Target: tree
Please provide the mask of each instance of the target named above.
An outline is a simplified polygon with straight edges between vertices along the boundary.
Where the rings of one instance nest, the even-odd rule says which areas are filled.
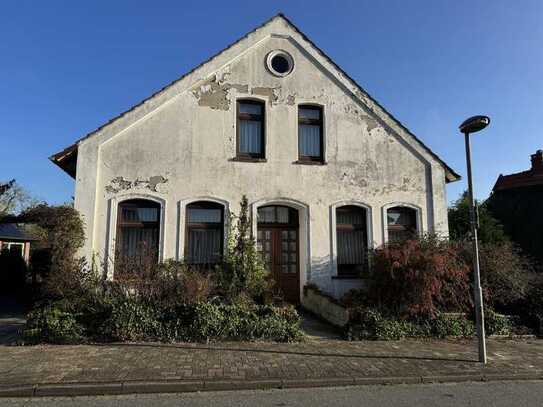
[[[470,232],[470,213],[468,192],[464,191],[448,210],[449,226],[449,231],[451,239],[456,240],[462,240],[469,236]],[[477,202],[479,220],[478,237],[482,243],[503,243],[509,241],[508,237],[505,233],[502,226],[492,215],[488,209],[486,202],[481,203]]]
[[[8,215],[18,214],[29,208],[38,204],[38,201],[34,198],[21,186],[13,179],[5,183],[0,183],[0,217]]]

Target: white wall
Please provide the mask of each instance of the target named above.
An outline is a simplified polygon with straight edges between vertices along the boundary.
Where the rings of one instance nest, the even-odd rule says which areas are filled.
[[[84,216],[88,238],[83,253],[104,262],[114,240],[115,204],[127,197],[153,197],[164,205],[164,222],[161,250],[163,258],[180,258],[184,245],[180,204],[203,196],[227,203],[231,211],[237,212],[242,194],[247,196],[254,209],[262,202],[285,202],[297,207],[307,219],[300,234],[302,251],[302,281],[310,280],[337,297],[357,282],[334,281],[333,241],[331,208],[339,202],[359,203],[370,210],[370,240],[375,247],[383,243],[383,207],[393,202],[403,202],[420,208],[421,230],[447,233],[444,168],[413,140],[405,140],[396,124],[364,105],[338,78],[315,51],[300,47],[307,44],[281,21],[274,21],[271,25],[249,36],[243,44],[235,46],[180,82],[79,145],[75,206]],[[266,162],[252,163],[232,161],[236,151],[235,100],[242,97],[252,97],[266,102]],[[325,165],[297,165],[297,107],[301,102],[323,105],[325,121]],[[273,49],[284,49],[294,57],[295,70],[285,78],[276,78],[265,69],[265,56]],[[270,33],[288,33],[290,37],[270,36]]]

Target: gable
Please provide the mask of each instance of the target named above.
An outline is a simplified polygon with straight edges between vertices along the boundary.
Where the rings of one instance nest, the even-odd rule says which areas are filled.
[[[229,109],[231,101],[228,94],[232,88],[241,93],[247,92],[254,95],[268,96],[271,102],[280,97],[287,98],[294,96],[287,94],[279,96],[272,86],[254,86],[249,89],[247,84],[226,82],[230,68],[238,60],[265,42],[275,38],[286,40],[301,52],[344,91],[353,101],[353,109],[369,121],[386,129],[417,154],[430,162],[436,162],[443,167],[447,183],[461,178],[455,172],[413,134],[372,98],[352,79],[317,47],[283,15],[279,14],[191,71],[135,106],[115,118],[62,151],[50,157],[52,161],[74,177],[78,146],[91,138],[98,138],[100,142],[104,142],[121,133],[128,128],[153,115],[184,93],[191,92],[198,100],[199,105],[217,109]]]

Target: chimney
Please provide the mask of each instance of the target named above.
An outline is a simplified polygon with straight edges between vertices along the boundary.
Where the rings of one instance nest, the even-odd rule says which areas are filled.
[[[531,162],[532,166],[531,168],[533,172],[543,172],[543,150],[540,149],[536,151],[536,153],[531,155]]]

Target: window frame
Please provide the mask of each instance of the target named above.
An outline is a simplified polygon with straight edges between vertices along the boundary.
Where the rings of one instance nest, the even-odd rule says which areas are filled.
[[[319,105],[307,104],[299,104],[297,113],[298,151],[298,163],[324,163],[324,110],[323,106]],[[312,125],[318,125],[320,132],[320,149],[319,156],[310,156],[302,155],[301,150],[301,137],[300,126],[301,124]],[[315,119],[301,118],[300,113],[301,109],[315,110],[319,111],[320,115],[320,119]]]
[[[336,276],[339,278],[356,278],[360,277],[360,271],[355,270],[360,266],[363,268],[362,272],[366,272],[369,268],[369,260],[367,254],[369,247],[368,225],[369,221],[369,212],[367,208],[359,205],[351,204],[346,204],[334,207],[335,215],[335,233],[336,245],[335,249],[336,253]],[[365,253],[364,257],[364,261],[362,264],[348,265],[340,265],[338,254],[340,250],[339,245],[338,232],[339,230],[348,231],[354,231],[361,230],[364,235],[364,241],[363,241]],[[360,224],[353,224],[351,223],[347,224],[338,222],[338,211],[339,211],[345,208],[351,208],[357,211],[362,211],[364,215],[364,223]]]
[[[119,201],[116,206],[116,213],[115,232],[113,250],[113,255],[114,263],[118,264],[119,261],[123,261],[123,257],[120,251],[122,247],[123,238],[122,227],[139,228],[143,229],[150,226],[156,226],[156,251],[155,255],[157,264],[161,261],[161,250],[163,221],[162,220],[164,208],[162,203],[152,199],[148,199],[144,197],[135,197]],[[123,207],[148,208],[153,208],[157,209],[157,221],[124,221],[123,216]],[[125,271],[122,269],[121,273]],[[117,270],[118,275],[119,270]]]
[[[420,218],[420,209],[416,207],[410,205],[402,204],[393,204],[386,207],[384,215],[385,222],[386,236],[386,243],[392,243],[397,242],[397,240],[391,241],[390,236],[391,232],[410,232],[414,236],[415,236],[421,233]],[[413,226],[413,230],[409,231],[405,225],[390,225],[388,222],[388,215],[390,210],[395,210],[398,209],[404,212],[411,212],[414,221]]]
[[[242,161],[257,161],[264,160],[266,156],[266,105],[265,101],[253,99],[237,99],[236,104],[236,159]],[[248,120],[256,121],[260,121],[261,125],[261,153],[249,153],[240,151],[240,121],[250,121]],[[262,115],[257,115],[246,113],[240,113],[240,104],[252,104],[261,106],[262,111]],[[244,116],[243,120],[240,116]]]
[[[184,257],[187,264],[193,266],[210,266],[218,264],[221,262],[224,255],[225,226],[224,222],[225,216],[225,205],[212,201],[201,200],[199,201],[193,201],[185,205],[185,214],[184,251],[185,255]],[[189,261],[188,257],[190,253],[189,251],[190,239],[190,229],[220,230],[220,247],[219,249],[220,257],[215,263],[196,263]],[[197,209],[219,209],[221,212],[221,217],[220,222],[203,222],[193,223],[189,222],[189,210],[194,208]]]

